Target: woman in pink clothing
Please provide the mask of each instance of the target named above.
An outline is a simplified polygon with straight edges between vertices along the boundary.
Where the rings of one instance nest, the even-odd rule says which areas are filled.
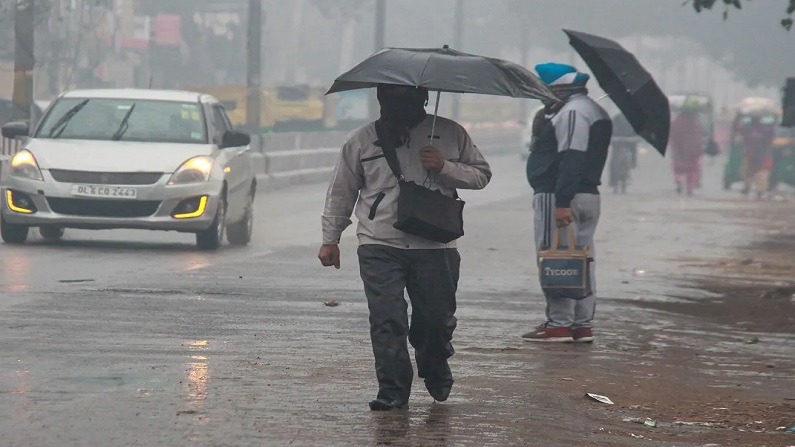
[[[699,185],[701,173],[701,160],[705,144],[704,132],[696,111],[684,107],[673,121],[670,128],[670,144],[673,160],[673,169],[677,186],[677,192],[681,194],[684,190],[690,196]]]

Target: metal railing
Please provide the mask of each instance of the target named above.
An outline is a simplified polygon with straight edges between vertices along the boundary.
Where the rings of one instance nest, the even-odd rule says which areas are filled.
[[[20,150],[22,146],[22,141],[15,139],[11,139],[3,137],[0,137],[0,155],[9,156],[16,154]]]
[[[290,132],[268,133],[257,135],[252,135],[252,145],[255,151],[266,153],[273,151],[296,150],[312,148],[335,147],[340,147],[343,143],[348,132],[338,131],[326,131],[322,132]]]

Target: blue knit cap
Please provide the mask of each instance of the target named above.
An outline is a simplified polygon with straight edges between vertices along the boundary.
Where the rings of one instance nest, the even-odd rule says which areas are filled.
[[[549,63],[535,65],[535,69],[540,79],[547,85],[571,85],[584,86],[591,77],[587,74],[578,72],[573,66],[551,62]]]

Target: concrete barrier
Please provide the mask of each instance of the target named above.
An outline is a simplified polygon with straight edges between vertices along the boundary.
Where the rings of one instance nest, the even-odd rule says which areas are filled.
[[[258,189],[263,190],[277,189],[293,185],[319,182],[328,180],[338,157],[340,148],[333,147],[331,148],[303,149],[276,151],[268,151],[258,155],[262,158],[261,169],[255,169],[257,176]]]

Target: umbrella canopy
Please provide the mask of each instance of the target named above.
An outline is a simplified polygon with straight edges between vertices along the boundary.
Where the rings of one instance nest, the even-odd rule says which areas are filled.
[[[746,97],[737,103],[734,108],[738,114],[753,115],[778,114],[782,108],[772,99],[760,97]]]
[[[661,90],[647,70],[643,68],[634,55],[612,40],[576,31],[564,30],[570,39],[570,44],[578,52],[589,67],[601,87],[611,98],[626,117],[637,133],[664,155],[668,142],[670,123],[670,111],[668,98]]]
[[[544,83],[530,71],[517,64],[499,59],[459,52],[446,46],[442,48],[415,49],[411,48],[389,48],[379,51],[337,78],[326,94],[349,90],[374,87],[381,83],[422,87],[439,92],[470,93],[526,98],[558,100]]]
[[[671,108],[676,109],[681,109],[686,107],[695,110],[706,112],[711,112],[712,108],[712,102],[709,96],[697,94],[675,94],[669,96],[669,103]]]

